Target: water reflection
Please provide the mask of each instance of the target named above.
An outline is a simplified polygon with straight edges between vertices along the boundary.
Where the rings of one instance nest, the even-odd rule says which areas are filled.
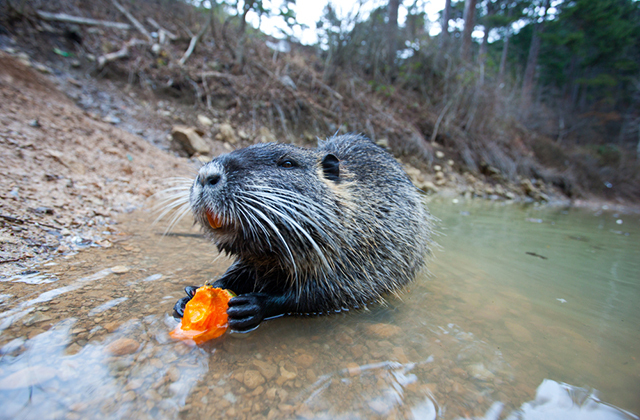
[[[505,420],[638,420],[637,416],[602,402],[598,398],[595,391],[589,391],[585,389],[567,384],[545,379],[537,388],[535,400],[523,404],[520,408],[509,415]],[[481,420],[499,420],[502,410],[502,403],[495,403]]]

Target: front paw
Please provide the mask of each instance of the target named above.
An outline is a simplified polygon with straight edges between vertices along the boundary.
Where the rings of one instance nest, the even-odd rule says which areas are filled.
[[[228,303],[229,307],[227,311],[229,328],[235,331],[244,332],[257,328],[260,323],[265,317],[265,306],[261,295],[250,293],[232,298]]]
[[[193,286],[187,286],[184,290],[187,296],[182,298],[178,300],[174,306],[174,317],[181,318],[184,316],[184,312],[186,304],[192,299],[195,294],[197,287]]]

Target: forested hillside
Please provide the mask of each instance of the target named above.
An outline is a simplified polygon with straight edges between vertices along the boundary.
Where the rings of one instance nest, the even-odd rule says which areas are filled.
[[[640,197],[640,3],[632,0],[483,0],[447,1],[436,22],[428,19],[429,2],[392,0],[374,4],[364,3],[347,15],[329,2],[317,19],[318,45],[301,45],[290,30],[282,30],[281,41],[258,31],[249,22],[251,16],[278,17],[291,29],[299,25],[295,15],[304,2],[259,0],[226,2],[161,0],[62,2],[3,0],[1,35],[15,40],[42,61],[105,80],[124,82],[132,89],[193,107],[193,117],[175,118],[194,122],[196,114],[205,114],[213,121],[212,138],[225,139],[229,128],[237,131],[240,145],[272,139],[307,144],[337,132],[361,132],[389,148],[403,161],[437,176],[438,186],[450,181],[483,179],[488,186],[504,185],[513,190],[518,188],[538,200],[546,194],[530,194],[532,187],[543,192],[558,191],[572,198],[588,196],[635,201]]]

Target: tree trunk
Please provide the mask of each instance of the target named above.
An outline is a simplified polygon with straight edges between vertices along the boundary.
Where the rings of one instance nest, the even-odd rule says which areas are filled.
[[[388,52],[388,60],[387,58],[388,72],[389,76],[393,78],[397,49],[398,16],[398,11],[400,3],[400,0],[389,0],[388,7],[388,25],[387,30]]]
[[[492,28],[485,26],[483,38],[480,48],[478,58],[478,62],[480,69],[481,67],[480,85],[484,85],[484,68],[486,60],[488,40],[488,36],[491,29]]]
[[[442,28],[440,36],[439,45],[439,49],[442,51],[448,47],[449,35],[449,23],[451,12],[451,0],[446,0],[444,10],[443,8]]]
[[[464,24],[462,44],[461,56],[463,60],[469,62],[471,59],[471,35],[473,31],[474,25],[475,12],[476,4],[476,0],[466,0],[465,4],[464,15]]]
[[[521,96],[522,96],[521,109],[525,110],[530,104],[535,75],[535,71],[537,66],[537,62],[540,49],[541,41],[540,35],[543,31],[544,27],[543,26],[550,0],[546,0],[544,6],[544,10],[541,23],[540,21],[534,25],[532,37],[524,75]]]
[[[509,42],[511,34],[510,28],[508,28],[503,42],[503,47],[502,51],[500,64],[499,68],[498,83],[498,87],[503,83],[506,70],[506,63],[508,54]]]

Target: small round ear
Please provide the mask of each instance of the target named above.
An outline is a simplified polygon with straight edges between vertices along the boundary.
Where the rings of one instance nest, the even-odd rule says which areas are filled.
[[[324,176],[328,179],[336,182],[340,180],[339,175],[339,159],[335,155],[331,154],[327,154],[322,161],[322,165]]]

